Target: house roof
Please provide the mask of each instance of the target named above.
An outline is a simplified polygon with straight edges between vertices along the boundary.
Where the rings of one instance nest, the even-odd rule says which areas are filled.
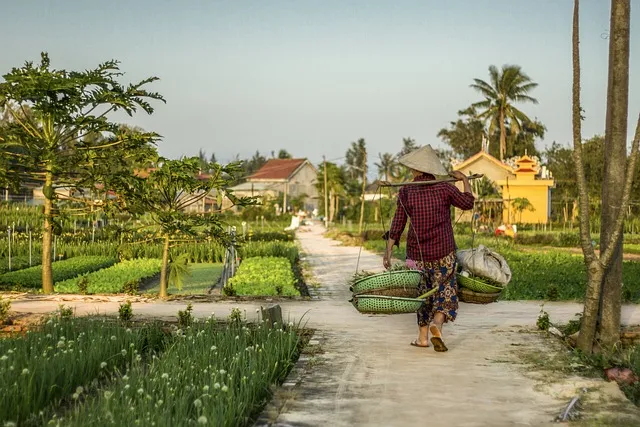
[[[250,180],[286,180],[301,166],[308,160],[305,159],[270,159],[257,171],[246,179]]]
[[[511,173],[513,173],[513,169],[508,165],[503,162],[492,156],[488,153],[484,151],[480,151],[466,160],[459,164],[454,167],[454,170],[459,170],[475,162],[479,159],[483,157],[485,158]]]

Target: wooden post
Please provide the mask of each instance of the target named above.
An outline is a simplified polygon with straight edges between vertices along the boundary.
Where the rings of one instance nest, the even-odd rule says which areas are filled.
[[[327,169],[326,158],[323,154],[323,160],[324,182],[324,207],[325,227],[328,227],[328,197],[327,186],[328,188],[327,181]]]
[[[367,155],[366,148],[363,152],[364,161],[363,162],[363,180],[362,193],[361,208],[359,226],[359,234],[361,234],[363,230],[364,211],[365,203],[365,195],[367,179],[366,177],[367,171]]]
[[[282,311],[280,306],[276,304],[268,307],[267,308],[261,307],[261,312],[262,320],[268,323],[272,328],[277,324],[283,327]]]
[[[284,192],[283,209],[283,213],[286,214],[287,212],[287,198],[288,182],[285,182],[284,187]]]

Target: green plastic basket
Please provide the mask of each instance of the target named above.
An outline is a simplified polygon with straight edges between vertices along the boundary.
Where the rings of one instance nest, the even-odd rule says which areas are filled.
[[[476,278],[467,277],[457,274],[457,280],[458,284],[462,286],[475,292],[482,293],[494,293],[501,292],[502,288],[488,284]]]
[[[396,314],[413,313],[420,309],[426,298],[435,293],[437,289],[435,288],[417,298],[407,298],[376,295],[354,295],[350,301],[360,313],[385,314]]]
[[[355,294],[362,294],[372,290],[380,289],[401,288],[410,288],[418,286],[422,277],[422,273],[417,270],[401,270],[397,271],[389,271],[380,273],[360,279],[353,284],[349,289]]]

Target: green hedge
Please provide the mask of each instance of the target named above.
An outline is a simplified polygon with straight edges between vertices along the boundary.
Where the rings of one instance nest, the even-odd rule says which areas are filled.
[[[6,273],[10,271],[16,271],[35,266],[39,265],[41,261],[41,257],[32,257],[32,261],[30,265],[28,256],[16,256],[18,257],[11,256],[11,270],[9,270],[9,262],[8,258],[4,258],[0,259],[0,274]]]
[[[229,284],[224,290],[227,295],[273,295],[292,296],[301,295],[295,287],[296,280],[288,259],[276,257],[254,257],[245,259],[240,265],[235,276],[229,280]]]
[[[105,256],[80,256],[71,259],[55,262],[52,265],[54,283],[73,278],[82,274],[99,270],[114,265],[116,261],[116,258]],[[0,286],[4,286],[24,288],[38,288],[42,287],[42,266],[37,266],[25,269],[0,275]]]
[[[160,272],[161,266],[161,260],[155,259],[137,259],[135,260],[127,260],[104,269],[83,275],[57,283],[55,287],[55,292],[68,293],[76,293],[80,292],[79,284],[82,280],[86,281],[87,293],[91,294],[96,293],[122,293],[126,284],[132,288],[137,290],[142,280],[155,276]]]

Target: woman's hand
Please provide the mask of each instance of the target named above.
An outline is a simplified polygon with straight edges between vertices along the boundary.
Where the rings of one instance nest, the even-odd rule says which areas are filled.
[[[389,269],[391,266],[391,251],[386,251],[383,258],[383,265],[385,269]]]
[[[456,179],[461,180],[463,181],[467,179],[466,175],[460,171],[454,171],[450,173],[450,176]]]

